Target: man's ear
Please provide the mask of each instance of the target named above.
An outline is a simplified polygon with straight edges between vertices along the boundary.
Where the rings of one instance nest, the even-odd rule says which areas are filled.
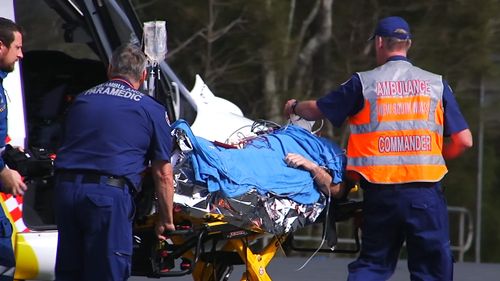
[[[112,66],[113,65],[109,64],[107,70],[107,74],[108,78],[113,78],[111,76],[112,70]]]
[[[376,47],[379,49],[383,47],[384,42],[382,37],[381,36],[377,36],[375,37]]]
[[[147,71],[145,68],[142,73],[140,81],[139,81],[141,84],[146,80],[147,76]]]
[[[412,40],[410,40],[408,41],[407,50],[409,50],[412,45]]]

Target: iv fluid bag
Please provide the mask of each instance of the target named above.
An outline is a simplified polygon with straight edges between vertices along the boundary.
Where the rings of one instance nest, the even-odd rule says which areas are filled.
[[[167,52],[167,44],[166,21],[153,21],[149,22],[144,22],[144,31],[145,53],[152,62],[156,64],[164,59]]]

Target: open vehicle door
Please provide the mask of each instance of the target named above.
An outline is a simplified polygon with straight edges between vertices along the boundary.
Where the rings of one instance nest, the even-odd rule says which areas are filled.
[[[142,25],[128,0],[48,0],[42,1],[0,0],[0,16],[10,18],[21,24],[26,30],[24,59],[3,83],[9,94],[9,133],[12,145],[33,148],[31,152],[44,161],[51,161],[51,155],[57,148],[65,109],[79,92],[106,80],[106,68],[112,52],[119,45],[126,42],[142,43]],[[21,198],[0,193],[1,206],[9,216],[14,227],[13,240],[17,264],[15,280],[53,280],[57,239],[53,208],[53,179],[50,175],[29,179],[29,191]],[[194,133],[210,140],[226,141],[235,130],[252,125],[252,121],[244,117],[240,109],[229,101],[214,96],[199,76],[191,92],[186,88],[166,62],[160,62],[161,76],[157,99],[166,106],[171,121],[182,118],[191,125]],[[49,42],[51,34],[57,34],[57,42]],[[41,26],[37,21],[42,16],[46,26]],[[149,259],[145,256],[139,259]]]

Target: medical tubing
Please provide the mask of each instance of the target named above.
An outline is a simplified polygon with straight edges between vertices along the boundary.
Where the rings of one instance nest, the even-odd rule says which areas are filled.
[[[233,136],[234,135],[240,132],[240,130],[241,130],[248,127],[252,127],[254,125],[245,125],[239,128],[234,131],[229,136],[226,140],[225,143],[229,143],[230,140]]]
[[[295,270],[295,271],[299,271],[303,269],[321,249],[324,244],[326,240],[326,232],[327,234],[326,227],[323,232],[322,239],[322,240],[320,244],[314,253],[305,261],[303,265],[296,269]],[[326,209],[325,220],[328,220],[329,216],[330,207],[331,193],[330,189],[328,189],[327,207]],[[333,246],[332,249],[333,251]]]

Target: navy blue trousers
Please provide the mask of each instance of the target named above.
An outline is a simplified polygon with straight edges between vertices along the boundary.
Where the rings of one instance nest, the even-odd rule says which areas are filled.
[[[15,267],[15,259],[13,250],[12,245],[11,237],[13,229],[11,224],[9,220],[6,216],[4,212],[2,207],[0,205],[0,281],[8,281],[13,280],[14,271]]]
[[[103,182],[97,184],[93,183],[82,183],[80,174],[74,182],[68,182],[57,179],[55,201],[56,220],[58,227],[58,242],[55,271],[57,280],[61,281],[120,280],[127,280],[131,272],[132,238],[132,225],[134,213],[133,200],[127,188],[122,189],[107,185]]]
[[[410,273],[410,279],[414,281],[420,280],[424,281],[434,280],[444,281],[453,280],[453,260],[450,247],[448,215],[446,201],[438,183],[436,186],[415,187],[419,185],[414,183],[412,187],[402,185],[386,187],[371,186],[364,189],[364,202],[362,230],[362,245],[360,254],[357,260],[349,264],[349,280],[375,281],[388,280],[394,272],[404,240],[405,241],[408,254],[408,266]]]

